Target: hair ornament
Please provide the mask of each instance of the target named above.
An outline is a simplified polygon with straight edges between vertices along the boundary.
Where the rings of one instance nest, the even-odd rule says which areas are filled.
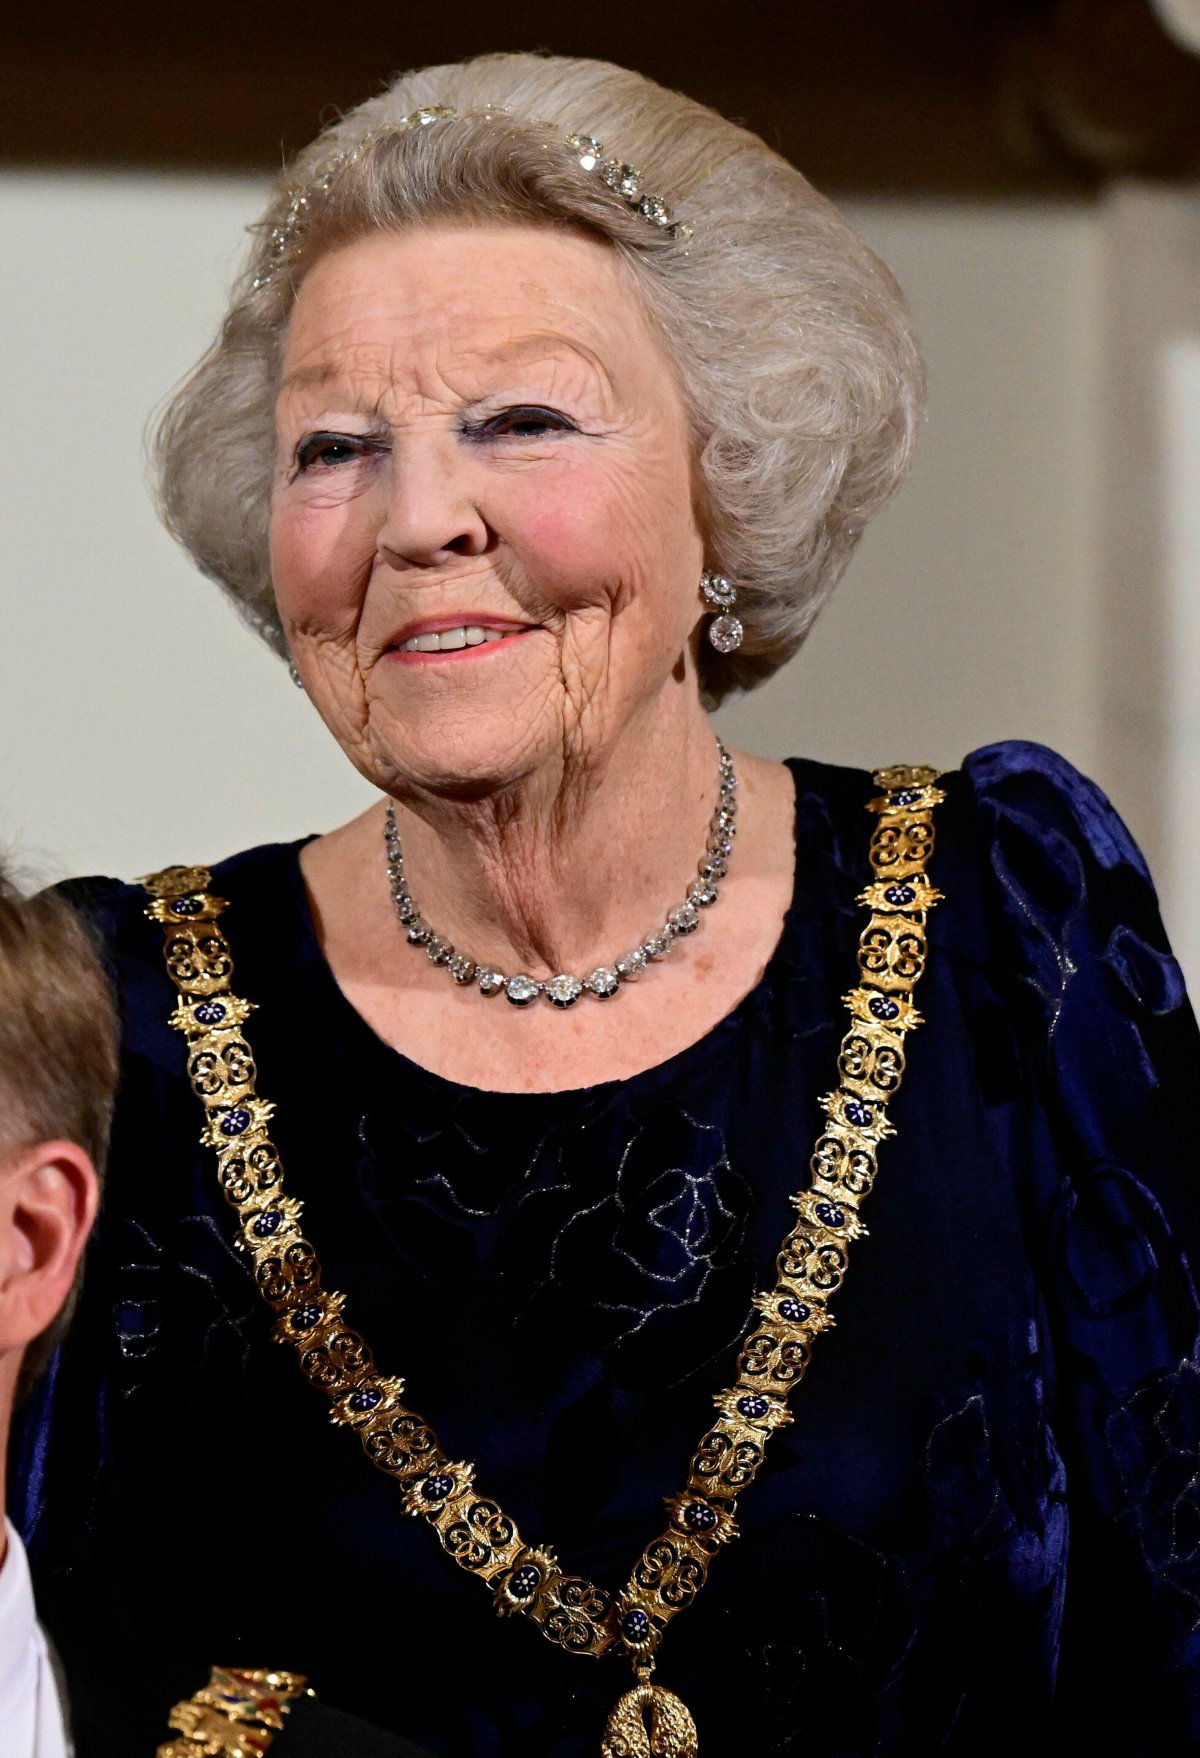
[[[633,211],[666,233],[677,243],[686,244],[692,235],[693,228],[685,222],[676,222],[662,197],[643,191],[641,175],[634,167],[615,158],[605,156],[601,143],[594,136],[569,133],[565,137],[565,144],[574,153],[581,168],[587,172],[598,174],[602,182]]]
[[[268,260],[252,280],[255,292],[273,282],[316,200],[326,196],[339,175],[362,157],[377,140],[473,114],[488,118],[510,115],[504,107],[490,106],[478,112],[461,112],[450,106],[426,105],[367,133],[352,147],[337,155],[320,175],[292,192],[284,219],[271,230]],[[601,143],[589,134],[567,132],[561,139],[582,170],[595,176],[632,211],[676,243],[685,247],[694,230],[689,224],[675,221],[667,203],[659,196],[644,190],[640,172],[634,167],[606,154]],[[534,126],[553,126],[528,118]]]

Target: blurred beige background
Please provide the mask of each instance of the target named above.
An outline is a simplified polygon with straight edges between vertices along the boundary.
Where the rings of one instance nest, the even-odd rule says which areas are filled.
[[[724,735],[761,752],[864,764],[913,759],[953,766],[975,745],[1010,736],[1053,744],[1108,788],[1149,853],[1183,962],[1200,979],[1200,919],[1192,876],[1200,866],[1200,398],[1200,195],[1192,186],[1122,184],[1081,200],[860,199],[842,204],[906,287],[930,364],[930,417],[917,472],[893,510],[876,523],[802,654],[768,686],[722,711]],[[158,528],[144,483],[143,436],[147,415],[208,342],[264,184],[250,177],[16,170],[0,174],[6,391],[4,614],[0,661],[0,837],[37,878],[84,871],[132,875],[171,860],[215,859],[241,846],[328,828],[364,805],[369,796],[282,670]]]

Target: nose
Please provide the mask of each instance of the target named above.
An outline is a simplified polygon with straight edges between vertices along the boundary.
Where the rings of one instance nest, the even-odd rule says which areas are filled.
[[[491,539],[490,529],[478,505],[468,461],[460,457],[452,436],[397,436],[391,455],[387,504],[376,541],[379,557],[394,567],[432,567],[452,557],[484,554]]]

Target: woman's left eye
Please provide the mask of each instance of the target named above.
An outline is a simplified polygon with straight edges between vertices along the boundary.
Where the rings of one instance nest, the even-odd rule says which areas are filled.
[[[538,406],[518,406],[503,411],[481,422],[471,424],[466,431],[473,440],[500,437],[533,438],[541,436],[548,432],[569,432],[577,430],[567,417],[556,411]]]

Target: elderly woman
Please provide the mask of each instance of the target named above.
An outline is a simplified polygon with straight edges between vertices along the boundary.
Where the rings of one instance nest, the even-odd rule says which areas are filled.
[[[103,930],[122,997],[125,1055],[107,1204],[75,1335],[25,1428],[23,1516],[43,1606],[75,1681],[83,1757],[150,1750],[167,1707],[212,1662],[297,1667],[326,1699],[430,1752],[461,1758],[651,1754],[976,1754],[1008,1738],[1030,1753],[1079,1736],[1120,1754],[1184,1751],[1200,1736],[1196,1658],[1197,1305],[1184,1251],[1200,1234],[1186,1100],[1199,1046],[1142,859],[1103,796],[1050,752],[1011,743],[975,752],[954,775],[773,763],[721,747],[705,712],[793,655],[865,525],[904,475],[916,429],[921,369],[890,275],[799,174],[746,131],[634,74],[593,62],[502,56],[410,74],[323,133],[278,188],[218,341],[168,409],[158,447],[167,522],[279,653],[379,802],[336,832],[130,883],[78,881],[72,894]],[[205,769],[203,696],[170,729],[184,788],[252,785]],[[903,756],[905,691],[881,633],[860,658],[890,697]]]

